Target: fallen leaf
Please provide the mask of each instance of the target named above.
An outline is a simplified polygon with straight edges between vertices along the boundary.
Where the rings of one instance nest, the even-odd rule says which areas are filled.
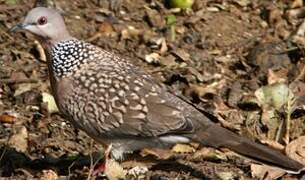
[[[194,75],[199,82],[204,82],[206,80],[202,73],[199,72],[196,68],[190,67],[189,66],[188,70],[190,73],[190,74]]]
[[[186,144],[176,144],[172,149],[173,152],[178,153],[192,153],[196,151],[196,149],[190,145]]]
[[[133,39],[138,38],[138,36],[142,34],[142,31],[132,26],[128,26],[127,28],[122,30],[121,33],[121,39],[124,40],[128,39],[132,40]]]
[[[0,85],[0,99],[3,97],[4,93],[4,91],[1,87]],[[0,106],[2,104],[1,100],[0,102]]]
[[[39,59],[44,62],[48,61],[47,60],[45,52],[42,46],[39,41],[36,40],[34,41],[35,47],[37,50],[39,54]]]
[[[145,60],[146,62],[151,64],[154,63],[159,63],[161,58],[161,56],[157,53],[150,53],[152,54],[145,55]]]
[[[37,87],[40,86],[36,83],[21,83],[19,84],[18,84],[16,89],[14,93],[14,97],[18,96]]]
[[[59,112],[59,111],[54,98],[51,94],[44,92],[42,94],[42,99],[43,103],[46,103],[47,105],[47,110],[49,114],[50,112],[50,114]]]
[[[255,178],[264,179],[276,179],[282,176],[286,173],[285,171],[277,168],[273,168],[265,165],[251,164],[250,168],[251,170],[251,176]]]
[[[189,56],[191,55],[182,49],[178,49],[171,52],[171,53],[176,56],[180,59],[185,62],[190,61],[191,56]]]
[[[57,174],[57,173],[52,170],[43,170],[42,173],[43,173],[41,177],[38,179],[43,180],[58,180],[59,178]]]
[[[143,166],[137,166],[129,170],[128,171],[127,173],[129,177],[134,179],[134,178],[138,179],[142,179],[145,178],[145,174],[148,172],[148,168]]]
[[[261,120],[264,125],[268,127],[267,138],[270,139],[276,139],[276,135],[277,135],[278,128],[281,122],[280,118],[277,113],[273,110],[263,110]]]
[[[165,38],[161,38],[161,45],[160,50],[160,54],[163,54],[168,51],[167,42],[166,44],[166,39]]]
[[[247,6],[251,4],[251,0],[234,0],[234,2],[243,7]]]
[[[19,0],[5,0],[4,2],[8,5],[12,6],[18,4]]]
[[[160,14],[159,11],[155,10],[156,9],[151,9],[148,7],[146,7],[146,13],[148,21],[149,24],[153,27],[160,28],[164,27],[166,23],[164,19]]]
[[[185,90],[185,95],[187,96],[194,97],[198,97],[200,100],[204,95],[209,94],[215,94],[216,92],[216,91],[215,87],[199,85],[197,84],[192,84],[188,85],[191,86]]]
[[[222,180],[230,180],[235,179],[234,176],[235,175],[231,172],[216,172],[217,177]]]
[[[261,140],[260,142],[269,146],[275,149],[281,150],[281,151],[285,149],[285,147],[281,144],[278,142],[270,140]]]
[[[106,36],[112,36],[115,32],[113,25],[109,22],[105,21],[106,22],[102,22],[99,27],[99,33],[101,33],[101,35]]]
[[[303,7],[303,0],[295,0],[291,3],[291,7],[292,9],[297,8]]]
[[[28,132],[25,126],[20,126],[15,128],[16,132],[9,138],[8,143],[9,146],[16,149],[16,151],[25,153],[27,151],[28,145]]]
[[[171,154],[170,150],[163,149],[151,148],[150,149],[146,148],[141,151],[141,156],[144,157],[151,155],[157,157],[158,159],[162,159],[162,160],[170,158],[172,156],[172,152]]]
[[[270,106],[276,108],[278,111],[283,105],[287,104],[288,100],[289,100],[294,96],[292,92],[286,84],[282,83],[278,83],[276,84],[275,84],[264,86],[255,91],[255,95],[259,101],[261,105],[266,106]]]
[[[23,80],[27,80],[28,78],[24,72],[20,71],[15,71],[17,72],[12,72],[9,79],[12,81],[10,82],[19,82]]]
[[[6,123],[13,124],[16,120],[17,118],[14,116],[6,114],[2,114],[4,115],[0,115],[0,122],[2,123]]]
[[[170,55],[168,56],[167,56],[163,58],[160,60],[160,64],[165,66],[168,67],[173,67],[177,65],[176,61],[175,60],[176,58],[174,56]]]
[[[106,166],[104,174],[111,180],[116,180],[124,178],[127,172],[121,167],[119,163],[111,159],[107,159],[105,167]]]
[[[267,74],[268,81],[267,79],[269,85],[279,83],[283,83],[287,81],[287,79],[288,69],[284,69],[276,71],[271,70],[273,69],[268,69],[268,76]]]
[[[226,161],[227,159],[226,155],[223,153],[213,148],[210,148],[204,147],[199,150],[195,152],[193,156],[194,160],[200,161],[203,160],[210,160],[214,161],[217,160],[221,160]]]
[[[194,0],[169,0],[165,1],[167,2],[170,8],[179,8],[184,9],[191,8],[194,2]]]
[[[305,136],[301,136],[291,142],[286,146],[286,152],[287,156],[288,156],[293,159],[305,165]]]

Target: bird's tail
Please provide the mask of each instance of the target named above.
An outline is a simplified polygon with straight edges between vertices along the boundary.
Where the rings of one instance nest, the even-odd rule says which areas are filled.
[[[300,163],[286,156],[280,152],[269,147],[264,145],[260,144],[254,142],[249,139],[242,137],[222,127],[215,124],[211,126],[203,131],[196,133],[195,140],[199,141],[202,145],[209,146],[216,148],[224,147],[236,152],[241,155],[257,161],[284,169],[292,173],[298,173],[305,166]]]

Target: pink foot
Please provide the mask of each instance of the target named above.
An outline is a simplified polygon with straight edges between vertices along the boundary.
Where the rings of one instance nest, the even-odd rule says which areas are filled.
[[[92,175],[95,176],[100,173],[104,173],[106,169],[106,161],[103,162],[98,164],[94,167],[94,171],[93,171]]]
[[[110,153],[112,145],[109,145],[105,151],[104,154],[104,160],[105,158],[104,162],[98,164],[94,167],[93,176],[95,176],[100,173],[104,173],[106,170],[106,166],[107,162],[110,158]]]

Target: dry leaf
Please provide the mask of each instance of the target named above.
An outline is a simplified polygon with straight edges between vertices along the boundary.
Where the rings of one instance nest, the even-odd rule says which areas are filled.
[[[9,146],[12,147],[16,149],[16,151],[25,153],[27,151],[28,143],[28,134],[27,130],[25,126],[15,127],[16,132],[9,138],[8,143]]]
[[[43,99],[42,97],[42,99],[43,103],[47,103],[47,109],[48,113],[52,114],[53,113],[59,112],[59,111],[54,98],[51,94],[44,92],[42,94]]]
[[[128,39],[132,40],[133,39],[138,38],[139,35],[142,34],[142,31],[132,26],[128,26],[128,28],[121,31],[121,39],[124,40]]]
[[[281,144],[275,141],[269,140],[261,140],[261,143],[265,144],[275,149],[281,150],[281,151],[285,149],[285,147]]]
[[[129,178],[133,178],[140,179],[145,178],[145,174],[148,172],[148,168],[146,167],[141,166],[137,166],[133,168],[127,171],[129,172],[127,174],[132,177]]]
[[[230,180],[235,179],[234,176],[235,175],[231,172],[216,172],[217,177],[222,180]]]
[[[301,136],[294,140],[287,145],[286,148],[286,152],[287,156],[288,156],[293,159],[305,165],[305,136]]]
[[[281,122],[279,115],[273,110],[263,110],[261,120],[262,123],[268,127],[267,138],[270,139],[275,139],[277,134],[278,128]]]
[[[41,172],[43,172],[42,176],[38,179],[42,180],[58,180],[59,179],[57,173],[52,170],[44,170]]]
[[[180,59],[185,62],[190,61],[190,59],[191,57],[189,53],[188,53],[182,49],[179,49],[172,51],[172,54],[176,56]]]
[[[303,7],[303,0],[294,0],[291,4],[291,8],[293,9],[294,8],[298,8]]]
[[[111,180],[115,180],[124,178],[126,174],[126,172],[119,163],[111,159],[108,159],[106,162],[106,166],[104,174]]]
[[[171,153],[169,150],[165,149],[149,148],[151,149],[146,148],[141,151],[141,156],[143,156],[143,157],[151,155],[157,157],[159,159],[166,159],[170,158],[172,154]]]
[[[102,23],[101,24],[99,27],[99,33],[100,33],[105,36],[110,36],[114,34],[115,32],[115,31],[111,23],[106,21]]]
[[[188,90],[187,88],[185,93],[188,97],[189,96],[195,95],[200,98],[201,97],[202,97],[206,94],[215,94],[216,92],[216,91],[215,87],[206,86],[195,84],[190,84]]]
[[[286,173],[285,171],[277,168],[273,168],[265,165],[251,164],[251,176],[256,178],[263,179],[276,179],[282,176]]]
[[[268,69],[268,76],[267,74],[268,81],[267,79],[269,85],[279,83],[283,83],[287,81],[287,78],[288,70],[286,69],[276,71],[276,72],[271,69]]]
[[[173,67],[177,65],[176,61],[175,60],[176,58],[172,55],[168,55],[170,56],[167,56],[161,59],[160,64],[168,67]]]
[[[35,47],[37,50],[39,54],[39,59],[44,62],[48,61],[47,60],[45,52],[42,46],[39,41],[36,40],[34,41]]]
[[[220,152],[213,148],[209,148],[205,147],[195,152],[194,156],[193,154],[194,160],[199,160],[199,161],[203,159],[204,160],[222,160],[226,161],[227,159],[226,155],[225,154]]]
[[[167,42],[166,44],[166,39],[165,38],[161,38],[161,45],[160,50],[160,54],[163,54],[168,51]]]
[[[186,144],[176,144],[172,149],[173,152],[178,153],[192,153],[196,151],[196,149],[190,145]]]
[[[14,116],[6,114],[2,115],[0,115],[0,122],[2,123],[6,123],[13,124],[16,120],[17,118]]]
[[[18,84],[16,89],[14,93],[14,97],[18,96],[24,93],[25,92],[29,91],[39,86],[37,83],[21,83],[19,84]]]
[[[154,9],[150,9],[149,7],[146,7],[146,12],[148,23],[153,27],[160,28],[164,27],[166,23],[164,18],[160,15],[159,11],[158,11]]]
[[[152,54],[145,55],[145,60],[146,62],[151,64],[152,63],[159,63],[160,61],[161,56],[157,53],[150,53]]]
[[[4,94],[4,91],[1,87],[0,85],[0,100]],[[0,102],[0,106],[2,104],[1,100]]]
[[[251,0],[236,0],[233,2],[235,2],[239,5],[243,7],[247,6],[251,4]]]

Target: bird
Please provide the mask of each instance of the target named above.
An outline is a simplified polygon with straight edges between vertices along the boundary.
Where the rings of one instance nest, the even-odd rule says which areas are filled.
[[[241,136],[211,121],[208,117],[189,102],[173,94],[166,85],[156,81],[151,75],[132,63],[127,58],[106,50],[87,42],[78,39],[70,35],[61,14],[55,9],[43,7],[37,7],[30,10],[23,21],[12,28],[11,32],[24,31],[32,33],[41,43],[46,53],[51,89],[57,105],[62,115],[77,128],[85,132],[96,141],[108,147],[109,156],[116,160],[123,160],[126,154],[146,148],[169,148],[178,143],[188,143],[195,142],[201,145],[216,148],[227,148],[241,155],[262,163],[281,168],[291,172],[298,172],[305,166],[274,149]]]

